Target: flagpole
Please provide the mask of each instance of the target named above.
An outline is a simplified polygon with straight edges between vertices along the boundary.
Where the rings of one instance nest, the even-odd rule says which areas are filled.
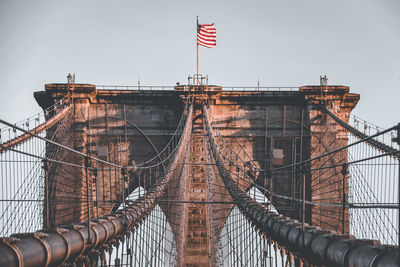
[[[199,47],[197,38],[198,30],[198,25],[199,27],[198,20],[198,15],[197,17],[197,21],[196,32],[196,36],[197,52],[197,70],[196,75],[197,73],[196,78],[196,84],[198,84],[199,72]]]

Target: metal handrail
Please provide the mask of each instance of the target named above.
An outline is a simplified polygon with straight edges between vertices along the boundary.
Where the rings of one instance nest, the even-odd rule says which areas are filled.
[[[223,86],[222,89],[222,90],[227,91],[299,91],[299,87],[280,87],[282,86],[275,87],[271,87],[247,86],[233,86],[227,87]]]
[[[101,90],[133,90],[137,91],[148,90],[152,91],[153,90],[174,90],[174,86],[141,86],[135,85],[137,86],[113,85],[96,85],[96,89]]]
[[[168,90],[174,90],[175,86],[170,86],[158,85],[154,86],[150,85],[142,86],[137,85],[133,86],[127,85],[128,86],[122,85],[96,85],[97,90],[130,90],[139,91]],[[249,86],[222,86],[222,90],[225,91],[298,91],[300,87],[280,87],[282,86],[274,87],[263,87],[253,86],[255,87]],[[182,85],[180,86],[184,86],[186,85]]]

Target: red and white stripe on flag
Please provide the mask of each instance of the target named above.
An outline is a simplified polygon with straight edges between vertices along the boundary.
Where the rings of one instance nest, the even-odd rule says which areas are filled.
[[[210,48],[215,47],[216,45],[216,30],[214,24],[204,24],[200,25],[199,23],[197,31],[197,44],[200,45]]]

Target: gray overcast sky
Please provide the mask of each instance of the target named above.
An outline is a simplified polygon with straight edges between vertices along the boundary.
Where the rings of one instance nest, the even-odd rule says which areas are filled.
[[[76,73],[76,82],[119,85],[136,85],[139,77],[142,85],[174,85],[177,80],[185,84],[188,74],[196,72],[195,22],[198,14],[201,23],[215,23],[217,30],[217,47],[210,49],[200,47],[200,72],[210,75],[210,83],[228,86],[255,86],[259,77],[260,86],[299,86],[319,83],[319,74],[327,74],[330,84],[349,85],[352,92],[361,94],[361,99],[354,114],[386,128],[400,121],[399,103],[400,99],[400,0],[326,0],[202,1],[125,1],[121,0],[109,1],[94,0],[90,1],[0,0],[0,117],[13,122],[27,117],[40,110],[33,97],[33,91],[43,90],[46,83],[65,82],[68,72]]]

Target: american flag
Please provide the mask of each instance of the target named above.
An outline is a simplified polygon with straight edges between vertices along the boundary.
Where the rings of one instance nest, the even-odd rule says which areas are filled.
[[[197,44],[200,45],[210,48],[215,47],[216,45],[216,30],[214,24],[198,24],[197,29]]]

